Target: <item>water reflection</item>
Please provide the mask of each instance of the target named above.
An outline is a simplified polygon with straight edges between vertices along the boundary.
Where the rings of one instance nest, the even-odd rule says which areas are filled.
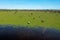
[[[0,40],[6,40],[4,39],[9,40],[60,40],[60,31],[58,31],[54,29],[47,29],[43,34],[42,32],[44,28],[39,27],[33,28],[28,28],[19,26],[21,27],[16,26],[18,27],[17,28],[13,28],[13,26],[9,25],[4,25],[6,26],[0,25]]]

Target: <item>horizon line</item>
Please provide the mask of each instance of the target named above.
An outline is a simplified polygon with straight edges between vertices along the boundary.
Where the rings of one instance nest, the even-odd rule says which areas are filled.
[[[1,10],[60,10],[60,9],[12,9],[8,8],[10,9],[0,9]]]

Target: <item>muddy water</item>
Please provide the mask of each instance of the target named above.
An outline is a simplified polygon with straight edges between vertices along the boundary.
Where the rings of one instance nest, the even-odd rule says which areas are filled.
[[[0,40],[6,40],[4,39],[9,40],[60,40],[60,30],[50,29],[46,29],[44,33],[43,34],[43,30],[44,28],[39,27],[33,28],[28,28],[19,26],[21,27],[16,26],[18,27],[17,28],[13,28],[13,26],[11,26],[5,25],[7,26],[0,25]]]

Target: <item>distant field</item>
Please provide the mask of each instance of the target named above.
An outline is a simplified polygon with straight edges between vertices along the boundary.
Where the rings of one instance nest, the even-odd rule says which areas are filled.
[[[60,29],[60,13],[49,12],[45,12],[35,11],[12,11],[14,10],[10,11],[6,10],[8,11],[0,11],[0,25],[6,25],[11,24],[9,25],[14,25],[27,26],[33,27],[38,26],[49,28],[53,28]]]

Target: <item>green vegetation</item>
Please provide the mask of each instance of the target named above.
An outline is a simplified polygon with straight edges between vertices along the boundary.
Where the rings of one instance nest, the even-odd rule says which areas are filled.
[[[34,10],[30,11],[32,10],[28,11],[28,10],[25,11],[23,10],[24,11],[20,10],[16,11],[18,10],[0,10],[0,24],[3,25],[9,25],[7,24],[16,25],[25,26],[29,26],[33,27],[38,26],[49,28],[53,28],[60,29],[60,13],[56,12],[52,12],[46,11],[48,12],[42,11],[35,11],[37,10],[33,11]]]

